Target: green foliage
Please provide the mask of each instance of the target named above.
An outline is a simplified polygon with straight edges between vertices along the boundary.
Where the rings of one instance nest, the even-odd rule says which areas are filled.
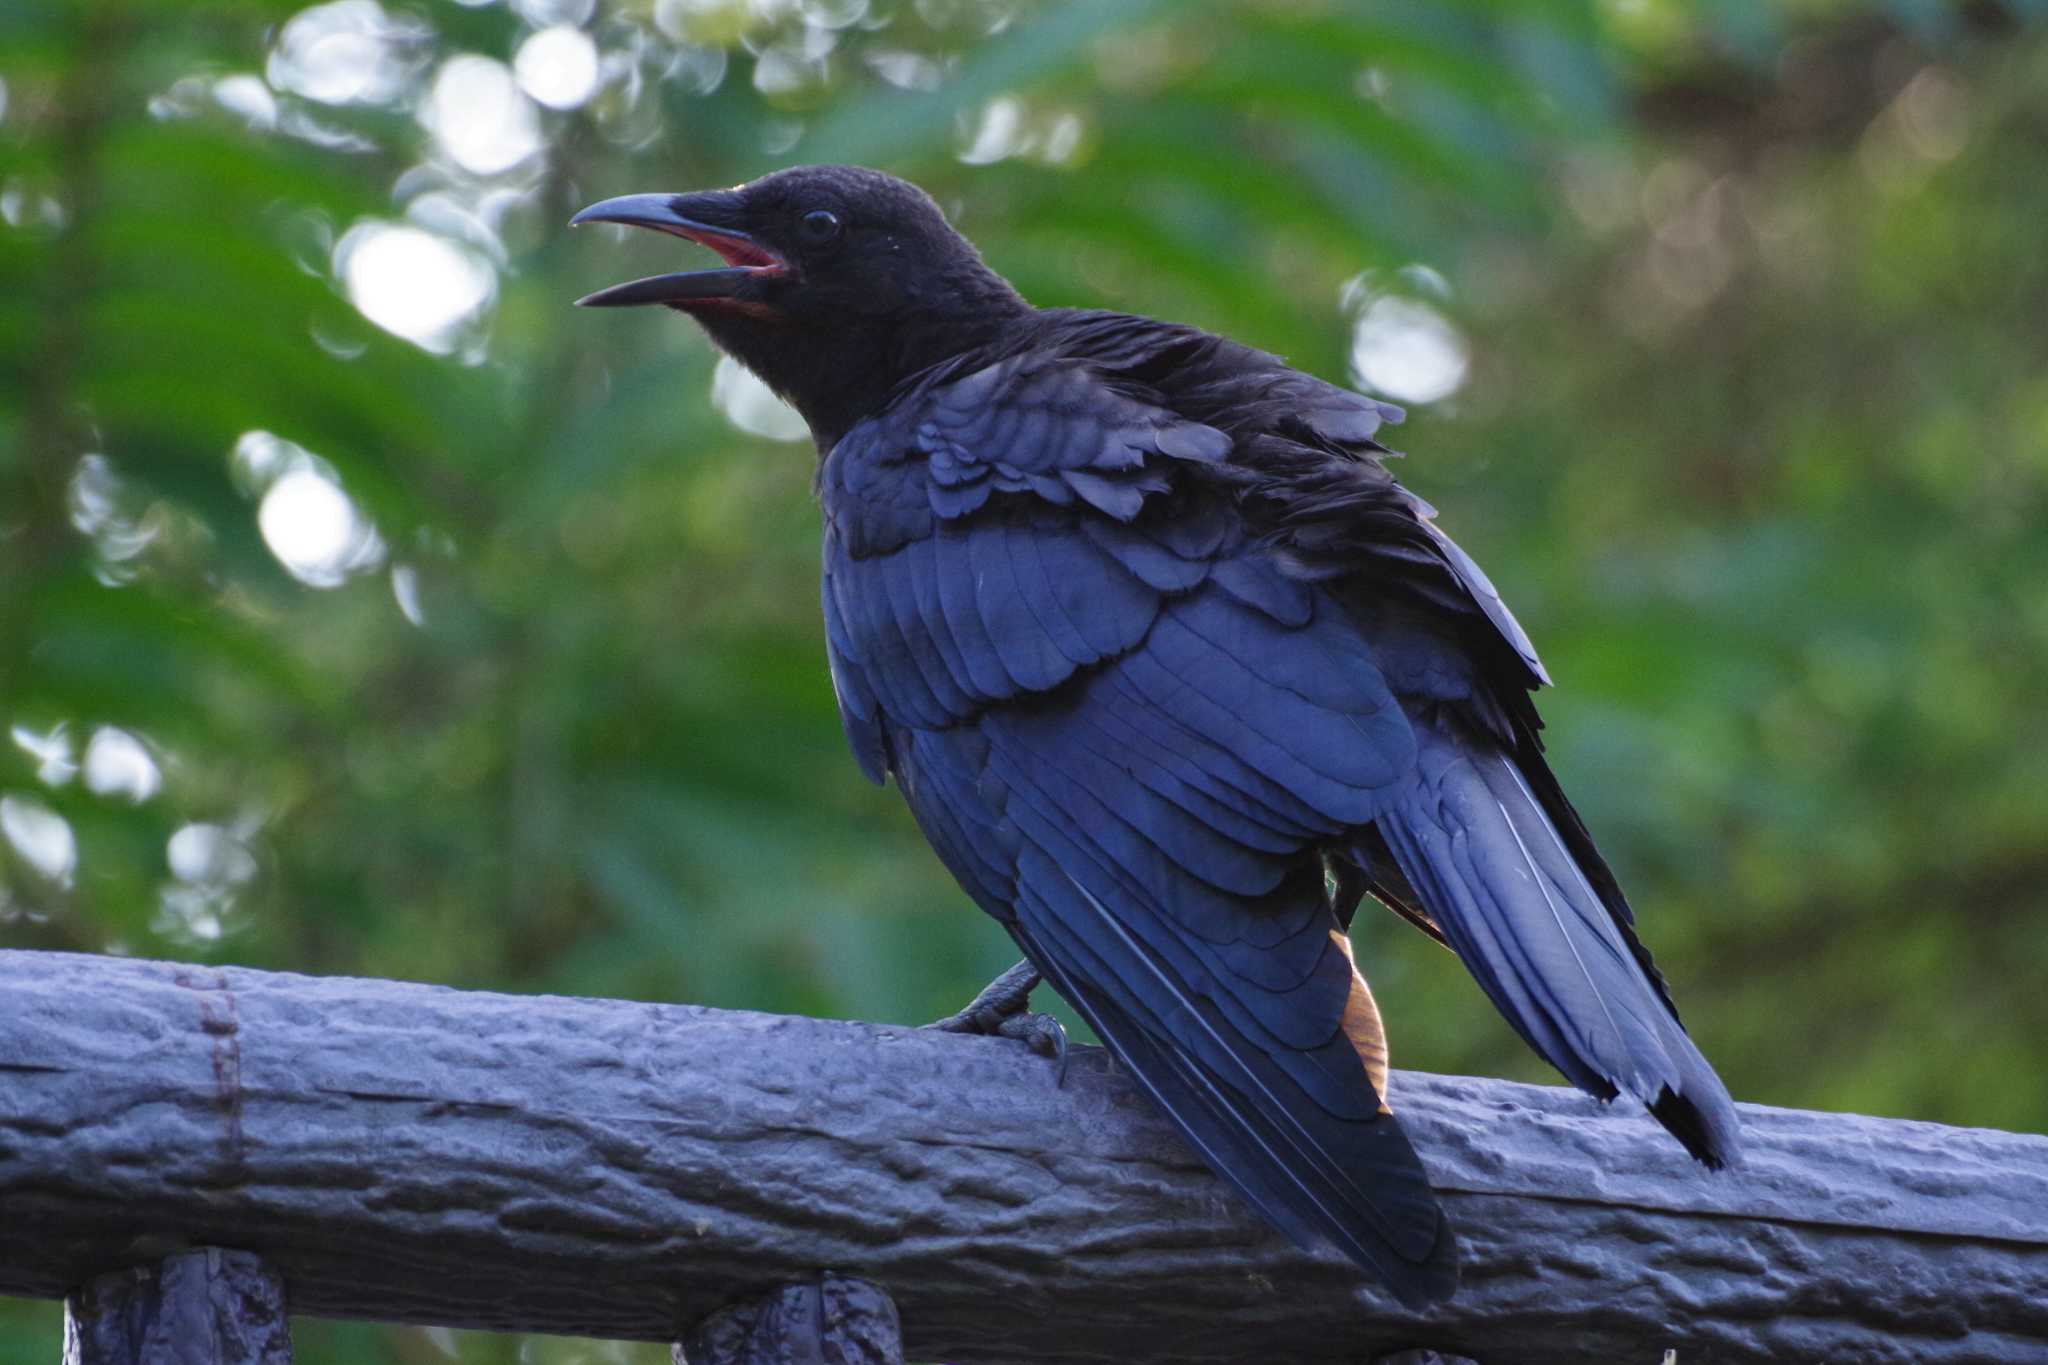
[[[1464,386],[1410,418],[1406,475],[1504,586],[1562,684],[1546,701],[1558,765],[1631,890],[1695,1030],[1741,1099],[2040,1129],[2040,887],[2048,877],[2048,607],[2048,358],[2043,46],[2020,7],[1480,0],[1451,4],[983,0],[694,0],[318,6],[266,0],[39,0],[0,8],[0,722],[0,943],[919,1022],[950,1010],[1012,955],[951,885],[891,795],[867,788],[844,753],[822,664],[808,448],[747,433],[776,420],[673,316],[574,313],[569,300],[635,272],[677,269],[677,243],[560,225],[603,194],[727,184],[795,160],[861,160],[919,179],[1034,300],[1146,311],[1221,329],[1342,379],[1360,318],[1389,297],[1449,320],[1471,353]],[[1356,935],[1404,1066],[1545,1078],[1445,953],[1369,915]],[[579,23],[603,65],[592,96],[563,111],[510,98],[496,143],[463,141],[497,104],[453,80],[464,53],[510,64],[537,29]],[[658,1350],[304,1323],[301,1360],[656,1360]],[[0,1359],[55,1357],[53,1308],[0,1311]],[[338,65],[305,40],[319,23],[353,25]],[[420,319],[467,288],[478,305],[436,332]]]

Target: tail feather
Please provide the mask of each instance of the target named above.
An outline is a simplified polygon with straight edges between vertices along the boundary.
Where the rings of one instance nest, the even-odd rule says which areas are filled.
[[[1639,1100],[1698,1158],[1716,1167],[1739,1160],[1738,1124],[1726,1088],[1686,1034],[1620,910],[1600,893],[1516,758],[1487,740],[1419,722],[1420,758],[1416,775],[1378,826],[1395,860],[1452,947],[1517,1032],[1574,1084],[1603,1099],[1623,1092]]]
[[[1446,1297],[1457,1283],[1456,1243],[1416,1156],[1393,1115],[1385,1111],[1364,1119],[1333,1114],[1308,1099],[1277,1060],[1236,1030],[1222,1011],[1182,987],[1163,964],[1119,928],[1116,915],[1076,882],[1028,879],[1013,934],[1050,983],[1077,1009],[1211,1165],[1270,1221],[1302,1245],[1329,1243],[1376,1274],[1403,1303],[1416,1308]],[[1368,993],[1346,1011],[1359,1037],[1334,1044],[1354,1048],[1377,1028]],[[1368,1074],[1385,1075],[1383,1045],[1378,1058],[1357,1057]],[[1123,989],[1111,993],[1101,985],[1121,981]]]

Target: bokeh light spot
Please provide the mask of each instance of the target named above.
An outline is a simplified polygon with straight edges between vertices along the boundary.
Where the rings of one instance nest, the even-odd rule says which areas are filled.
[[[381,562],[381,545],[372,527],[333,479],[315,468],[301,467],[283,475],[266,491],[258,510],[258,526],[266,544],[291,575],[312,587],[336,587],[351,574]]]
[[[526,22],[538,28],[559,25],[579,25],[588,22],[596,11],[596,0],[511,0],[510,8]]]
[[[303,10],[285,23],[265,69],[270,85],[326,104],[387,104],[402,94],[415,68],[407,49],[428,39],[432,34],[416,21],[398,21],[373,0],[338,0]]]
[[[212,88],[213,98],[223,108],[242,117],[252,130],[268,130],[276,127],[278,122],[278,105],[270,87],[254,75],[243,73],[221,78]]]
[[[335,246],[335,264],[350,298],[361,312],[380,327],[439,354],[453,350],[458,329],[483,308],[495,292],[496,275],[491,266],[439,236],[411,226],[372,221],[354,225]]]
[[[1369,390],[1403,402],[1428,403],[1446,398],[1464,384],[1469,365],[1468,347],[1461,333],[1433,307],[1404,297],[1384,295],[1367,304],[1354,325],[1350,358],[1354,381]]]
[[[83,772],[86,787],[100,796],[122,796],[135,803],[146,801],[160,790],[162,779],[158,765],[146,746],[133,734],[115,727],[102,726],[93,733],[84,755]]]
[[[196,883],[242,884],[254,879],[258,869],[254,855],[232,831],[218,824],[193,822],[178,829],[167,842],[166,857],[173,875],[184,881]]]
[[[78,854],[75,836],[68,822],[40,802],[29,798],[11,795],[0,798],[0,830],[22,860],[48,880],[68,887],[76,868]]]
[[[497,60],[466,53],[447,60],[436,75],[419,117],[447,154],[464,169],[478,175],[493,175],[509,170],[538,153],[543,146],[536,108],[520,89],[511,71]]]
[[[537,102],[552,108],[566,110],[580,106],[594,94],[599,78],[599,59],[594,43],[581,29],[560,24],[533,34],[521,44],[513,65],[520,88]]]
[[[67,783],[77,771],[68,725],[60,722],[46,733],[39,733],[22,724],[11,727],[10,734],[15,745],[36,762],[37,779],[47,785],[55,786]]]
[[[798,441],[808,437],[808,427],[803,418],[753,374],[729,356],[720,359],[714,371],[712,393],[713,404],[736,427],[751,434],[778,441]]]

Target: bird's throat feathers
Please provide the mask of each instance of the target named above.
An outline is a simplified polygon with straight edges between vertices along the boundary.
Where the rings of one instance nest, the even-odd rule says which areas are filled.
[[[1004,279],[975,259],[970,270],[949,271],[942,277],[920,281],[903,279],[897,271],[878,269],[856,297],[814,298],[787,308],[719,305],[678,308],[696,319],[714,345],[751,371],[805,417],[821,455],[856,422],[873,413],[902,383],[935,366],[987,345],[1033,309]]]

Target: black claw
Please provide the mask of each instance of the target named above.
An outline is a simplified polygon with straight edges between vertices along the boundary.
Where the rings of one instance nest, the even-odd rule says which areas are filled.
[[[1026,1042],[1035,1052],[1058,1061],[1057,1087],[1064,1087],[1069,1061],[1068,1040],[1063,1026],[1050,1015],[1029,1011],[1029,995],[1041,983],[1039,974],[1028,961],[1018,963],[985,988],[963,1010],[925,1027],[942,1031],[1000,1036]]]
[[[995,1031],[1002,1036],[1024,1042],[1040,1055],[1058,1062],[1057,1087],[1063,1087],[1067,1072],[1069,1057],[1068,1039],[1065,1029],[1056,1018],[1046,1013],[1026,1012],[1006,1017]]]

